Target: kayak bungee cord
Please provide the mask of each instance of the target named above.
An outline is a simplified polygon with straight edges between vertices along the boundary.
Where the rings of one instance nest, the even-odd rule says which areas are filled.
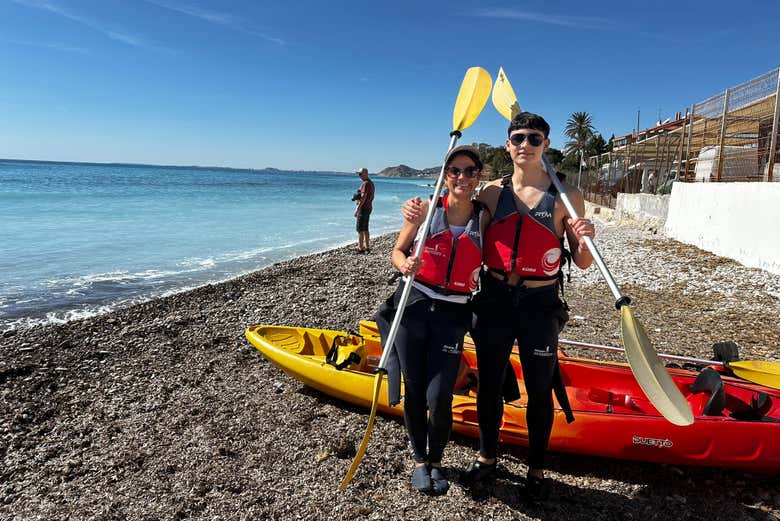
[[[774,389],[780,390],[780,361],[762,360],[740,360],[736,358],[726,361],[714,360],[663,353],[657,353],[660,358],[702,366],[720,366],[731,371],[735,377]],[[621,347],[577,341],[560,338],[558,344],[574,346],[578,348],[593,349],[625,353],[625,349]],[[359,327],[362,335],[369,336],[379,336],[377,324],[370,320],[360,320]],[[464,346],[473,348],[473,341],[467,333],[464,339]],[[516,342],[513,349],[518,349]]]

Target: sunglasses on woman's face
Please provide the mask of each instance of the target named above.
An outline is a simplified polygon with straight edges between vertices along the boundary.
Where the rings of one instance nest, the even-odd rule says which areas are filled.
[[[544,141],[544,135],[535,133],[529,134],[517,133],[510,136],[509,140],[513,146],[520,146],[527,138],[530,145],[537,147],[541,145]]]
[[[448,176],[453,179],[457,179],[461,174],[470,179],[475,177],[480,174],[481,170],[476,167],[467,167],[464,169],[454,166],[449,166],[444,170]]]

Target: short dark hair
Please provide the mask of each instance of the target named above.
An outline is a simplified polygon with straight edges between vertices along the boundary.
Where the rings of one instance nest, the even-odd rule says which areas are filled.
[[[549,138],[550,127],[544,118],[536,114],[529,112],[521,112],[513,117],[508,128],[508,135],[510,135],[513,131],[521,129],[531,129],[543,132],[545,138]]]

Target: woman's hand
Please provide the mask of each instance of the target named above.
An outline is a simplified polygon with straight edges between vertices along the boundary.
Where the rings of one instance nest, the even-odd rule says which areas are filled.
[[[402,207],[402,215],[407,221],[418,226],[423,223],[427,212],[428,202],[422,200],[418,197],[406,200]]]
[[[404,262],[400,266],[399,270],[404,276],[415,275],[420,271],[422,264],[419,258],[411,256],[406,258]]]

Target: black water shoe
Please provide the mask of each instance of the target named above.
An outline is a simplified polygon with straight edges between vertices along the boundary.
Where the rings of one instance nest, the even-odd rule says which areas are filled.
[[[495,461],[491,464],[486,463],[476,459],[469,464],[469,465],[460,477],[460,483],[465,486],[470,486],[477,482],[484,480],[490,476],[495,472],[497,465],[497,461]]]
[[[549,481],[545,478],[540,478],[536,476],[528,475],[526,479],[525,493],[528,499],[534,502],[541,502],[547,500],[550,496],[551,490]]]
[[[421,466],[415,466],[412,474],[411,481],[412,487],[421,492],[430,493],[433,489],[433,485],[430,473],[426,465]]]
[[[442,469],[439,467],[432,466],[430,470],[430,474],[432,482],[432,491],[434,495],[442,495],[446,494],[449,489],[450,485]]]

